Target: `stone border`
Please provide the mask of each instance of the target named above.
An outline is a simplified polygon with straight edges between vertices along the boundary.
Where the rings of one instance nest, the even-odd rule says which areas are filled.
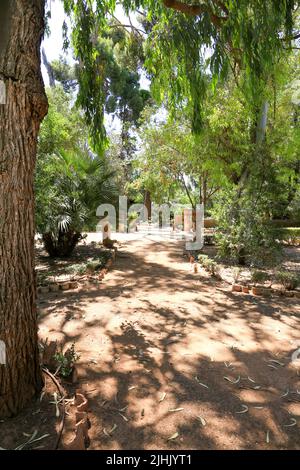
[[[201,263],[196,262],[192,256],[190,261],[193,265],[193,272],[198,274],[198,264],[207,272],[213,277],[231,286],[231,291],[234,292],[247,294],[251,294],[256,296],[260,296],[269,297],[273,295],[275,296],[279,296],[291,298],[295,297],[300,299],[300,290],[288,290],[283,288],[281,289],[275,289],[270,287],[260,286],[256,286],[249,284],[241,284],[235,283],[231,284],[230,282],[225,279],[223,279],[219,272],[215,275],[208,269],[204,267]]]
[[[257,296],[261,296],[270,297],[271,295],[280,296],[291,298],[293,297],[300,298],[300,291],[298,290],[275,289],[261,286],[253,286],[238,284],[232,284],[232,292],[251,294]]]
[[[116,251],[112,252],[112,257],[107,260],[105,266],[100,271],[97,278],[91,276],[85,279],[79,278],[75,280],[65,281],[52,282],[47,285],[43,286],[38,286],[37,289],[38,294],[47,294],[52,291],[53,293],[63,291],[74,290],[82,286],[86,286],[99,285],[112,266],[116,258]]]

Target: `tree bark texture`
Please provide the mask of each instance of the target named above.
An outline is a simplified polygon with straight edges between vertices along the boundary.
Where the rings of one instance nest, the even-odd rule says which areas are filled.
[[[0,26],[0,80],[6,84],[6,104],[0,104],[0,340],[6,344],[6,365],[0,365],[0,418],[12,416],[19,412],[41,389],[42,379],[39,362],[37,331],[36,292],[34,265],[34,201],[33,186],[37,139],[40,124],[47,111],[47,102],[40,68],[40,46],[44,28],[44,0],[1,0],[0,16],[6,18],[5,30]]]

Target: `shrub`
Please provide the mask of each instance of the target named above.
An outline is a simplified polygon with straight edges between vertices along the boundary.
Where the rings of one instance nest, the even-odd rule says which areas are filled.
[[[64,353],[62,351],[58,352],[54,355],[54,359],[55,359],[57,363],[57,367],[59,367],[59,372],[61,376],[65,377],[69,377],[72,372],[74,364],[76,363],[80,357],[80,356],[75,350],[75,343],[72,343],[71,347]]]
[[[237,282],[240,276],[241,269],[239,267],[235,267],[233,270],[233,278],[235,283]]]
[[[220,267],[219,267],[218,263],[217,263],[206,255],[199,255],[198,258],[199,261],[202,266],[209,272],[214,276],[218,276],[220,271]]]
[[[276,273],[275,278],[277,281],[283,285],[285,289],[290,290],[292,290],[296,288],[299,284],[299,277],[294,273],[286,271],[280,271]]]
[[[260,283],[262,283],[268,280],[269,279],[269,275],[266,272],[258,270],[254,270],[251,275],[251,279],[255,284]]]
[[[215,236],[218,249],[218,254],[220,258],[224,258],[242,265],[261,266],[278,264],[280,252],[280,245],[276,240],[273,230],[268,223],[268,213],[263,201],[258,204],[253,195],[246,192],[242,195],[238,194],[237,189],[233,189],[222,193],[219,197],[219,200],[215,206],[215,215],[218,221],[218,229]]]
[[[201,254],[199,255],[198,256],[198,260],[200,264],[204,267],[205,267],[205,264],[209,259],[210,258],[206,255]]]
[[[274,236],[281,241],[284,241],[288,243],[293,245],[298,244],[296,245],[300,244],[300,228],[298,227],[283,227],[279,228],[273,229]]]

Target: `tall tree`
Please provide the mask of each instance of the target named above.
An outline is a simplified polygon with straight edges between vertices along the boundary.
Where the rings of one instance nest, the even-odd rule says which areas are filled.
[[[40,68],[40,47],[44,24],[44,2],[40,0],[6,0],[1,2],[0,17],[0,41],[0,80],[4,81],[6,89],[6,104],[0,105],[0,284],[0,338],[6,345],[7,365],[0,365],[0,417],[10,416],[18,412],[41,388],[42,380],[39,362],[35,297],[34,250],[34,236],[35,232],[33,183],[37,138],[40,124],[47,111],[47,102]]]

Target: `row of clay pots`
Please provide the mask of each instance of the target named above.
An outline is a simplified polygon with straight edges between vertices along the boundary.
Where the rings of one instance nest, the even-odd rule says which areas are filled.
[[[65,282],[51,284],[47,286],[42,286],[38,287],[38,293],[45,294],[49,293],[50,292],[57,292],[61,290],[65,291],[71,289],[76,289],[78,286],[78,282],[74,281],[63,281]]]
[[[59,292],[60,290],[64,291],[74,289],[76,289],[79,285],[77,281],[62,281],[64,282],[50,284],[47,286],[38,286],[38,293],[42,294],[46,294],[50,292]],[[111,257],[106,263],[105,268],[102,268],[99,274],[98,279],[88,279],[80,280],[80,285],[92,285],[99,284],[101,279],[107,274],[108,270],[113,264],[113,260]]]
[[[284,290],[274,289],[258,286],[248,286],[236,284],[232,284],[232,292],[242,292],[247,294],[252,293],[253,295],[262,296],[269,296],[273,294],[276,295],[288,297],[295,297],[300,298],[300,291]]]

